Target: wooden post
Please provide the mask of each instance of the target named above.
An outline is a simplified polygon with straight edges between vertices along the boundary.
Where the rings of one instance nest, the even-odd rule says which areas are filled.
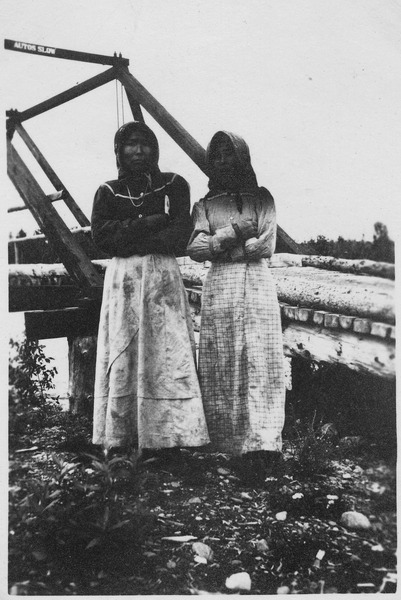
[[[61,93],[22,112],[10,111],[6,111],[7,116],[14,118],[19,122],[32,118],[84,94],[101,86],[116,78],[116,72],[114,68],[112,68],[79,84]]]
[[[38,148],[32,139],[24,128],[21,123],[16,123],[15,128],[49,179],[57,191],[60,192],[64,190],[63,199],[65,203],[71,211],[80,226],[89,226],[90,222],[68,191],[57,175]]]
[[[69,354],[69,377],[68,392],[70,405],[69,408],[73,414],[83,414],[88,416],[92,415],[93,408],[94,388],[96,357],[97,335],[68,338]]]
[[[117,68],[117,77],[125,87],[128,97],[131,97],[141,104],[147,111],[196,164],[206,175],[207,173],[205,160],[206,152],[198,143],[144,87],[126,68]]]
[[[287,251],[292,252],[296,254],[306,253],[307,254],[312,254],[312,250],[306,243],[300,244],[296,243],[278,224],[277,226],[277,245],[279,248],[278,252],[283,252]]]
[[[102,286],[102,278],[97,271],[74,237],[40,187],[12,145],[9,139],[7,139],[8,161],[8,173],[16,188],[32,213],[44,234],[54,246],[70,275],[83,287]]]
[[[130,92],[125,88],[124,88],[126,93],[129,104],[135,121],[141,122],[145,122],[141,108],[140,104],[133,98]]]
[[[320,269],[324,269],[373,276],[394,280],[395,278],[395,266],[394,264],[364,259],[347,259],[316,255],[302,256],[302,266],[308,267],[314,267]]]
[[[120,64],[127,65],[129,64],[129,60],[115,53],[114,56],[103,55],[58,48],[54,47],[44,46],[32,43],[28,43],[20,41],[5,39],[4,44],[5,49],[32,54],[35,54],[44,57],[52,57],[106,65],[111,65]]]

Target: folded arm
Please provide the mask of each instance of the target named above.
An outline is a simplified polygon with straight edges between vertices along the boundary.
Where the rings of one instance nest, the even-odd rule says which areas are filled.
[[[243,256],[244,251],[243,247],[245,240],[256,233],[256,222],[240,218],[230,220],[228,224],[217,229],[213,235],[211,232],[205,209],[204,202],[200,201],[194,207],[192,217],[194,229],[187,248],[187,252],[192,259],[199,262],[209,261],[218,258],[225,260],[233,260],[233,257],[239,253]]]
[[[258,211],[258,228],[257,235],[246,240],[244,246],[245,258],[252,260],[256,260],[262,258],[269,258],[274,254],[276,243],[276,233],[277,229],[276,222],[276,213],[274,200],[269,191],[264,188],[260,188],[260,201]]]

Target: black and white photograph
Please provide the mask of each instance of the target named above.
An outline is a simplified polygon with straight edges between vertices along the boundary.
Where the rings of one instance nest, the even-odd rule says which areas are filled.
[[[2,0],[0,8],[3,35],[2,64],[5,131],[3,186],[4,293],[2,297],[4,390],[8,395],[8,410],[3,406],[2,458],[3,498],[1,595],[36,597],[239,596],[397,593],[397,453],[396,258],[401,228],[401,0]]]

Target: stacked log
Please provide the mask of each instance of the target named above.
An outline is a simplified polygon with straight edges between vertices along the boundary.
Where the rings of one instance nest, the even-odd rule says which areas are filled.
[[[284,353],[288,356],[301,356],[307,359],[345,365],[354,370],[387,378],[395,378],[395,285],[392,279],[377,276],[380,269],[374,267],[374,275],[356,274],[305,266],[303,257],[292,255],[278,255],[270,261],[271,271],[275,280],[282,317],[284,345]],[[99,304],[102,289],[97,287],[86,290],[87,298],[82,298],[82,293],[62,264],[44,265],[10,265],[10,309],[29,311],[33,308],[45,310],[50,308],[75,307],[74,322],[78,332],[82,329],[82,320],[75,312],[86,309],[88,316],[95,312],[90,308],[90,297]],[[184,257],[178,259],[184,283],[187,288],[195,322],[199,326],[202,286],[210,264],[198,264]],[[99,274],[103,275],[109,260],[93,260],[92,262]],[[54,295],[49,304],[43,300],[57,289],[59,296]],[[37,316],[36,322],[42,329],[44,321]],[[54,336],[61,331],[53,325]],[[54,306],[55,301],[60,302],[60,297],[65,303]],[[52,314],[52,322],[57,321],[57,315]],[[389,270],[384,268],[381,272],[389,274]],[[86,299],[89,304],[84,308]]]

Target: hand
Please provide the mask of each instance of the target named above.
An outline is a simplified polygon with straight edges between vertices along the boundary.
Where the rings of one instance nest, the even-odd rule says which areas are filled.
[[[245,253],[246,257],[251,259],[255,258],[259,258],[260,250],[257,238],[249,238],[245,243],[244,247],[245,249]]]
[[[238,244],[239,240],[237,235],[231,224],[226,226],[218,228],[217,229],[214,237],[217,239],[220,246],[222,250],[230,249]]]
[[[239,217],[232,221],[232,225],[238,237],[244,241],[256,236],[257,232],[257,221],[254,219],[246,219]]]
[[[155,214],[143,218],[142,220],[144,224],[147,228],[153,232],[157,232],[165,228],[169,221],[169,216],[165,214]]]

